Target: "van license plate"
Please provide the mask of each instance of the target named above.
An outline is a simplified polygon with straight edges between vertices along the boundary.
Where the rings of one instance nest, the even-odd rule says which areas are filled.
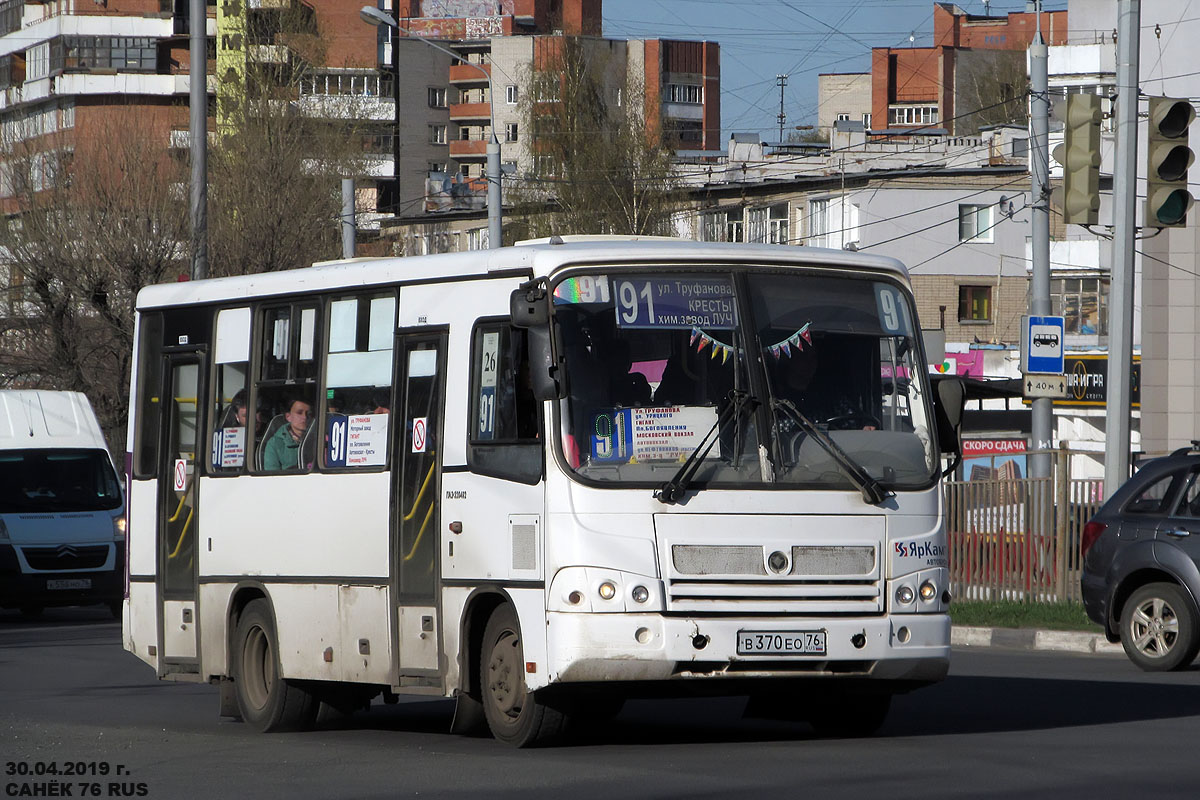
[[[46,583],[48,590],[75,590],[90,589],[92,585],[91,579],[49,579]]]
[[[826,630],[792,631],[762,631],[742,630],[737,633],[737,651],[738,655],[753,654],[809,655],[826,655]]]

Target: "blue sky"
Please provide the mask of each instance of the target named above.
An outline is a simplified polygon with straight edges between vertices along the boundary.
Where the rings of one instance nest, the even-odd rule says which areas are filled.
[[[869,72],[871,46],[931,46],[934,0],[603,0],[604,35],[613,38],[659,38],[718,41],[721,47],[723,137],[735,132],[759,132],[767,142],[778,140],[779,89],[776,75],[788,75],[783,101],[787,127],[817,122],[817,76],[825,72]],[[1025,0],[992,0],[989,12],[994,16],[1025,10]],[[983,0],[967,0],[956,4],[969,14],[985,14]],[[1065,9],[1067,0],[1045,0],[1044,10]]]

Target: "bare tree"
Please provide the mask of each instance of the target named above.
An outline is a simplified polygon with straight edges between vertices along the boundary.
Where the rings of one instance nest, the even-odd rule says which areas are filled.
[[[185,166],[168,152],[168,112],[146,111],[136,119],[124,114],[106,114],[92,119],[87,137],[42,136],[3,143],[3,160],[8,181],[10,215],[0,229],[0,253],[8,304],[0,324],[0,381],[3,385],[80,390],[88,395],[113,446],[123,445],[136,294],[145,285],[171,280],[186,272],[187,210],[180,188]]]
[[[642,235],[671,234],[671,213],[680,207],[682,195],[672,171],[672,155],[656,118],[648,122],[644,113],[645,91],[640,82],[630,75],[623,60],[611,56],[593,40],[576,36],[540,40],[529,84],[532,89],[522,100],[523,127],[532,132],[529,156],[508,196],[515,206],[516,224],[526,236],[577,233],[609,233]]]
[[[976,135],[983,127],[1005,124],[1026,125],[1028,117],[1028,91],[1029,81],[1026,72],[1024,51],[984,50],[959,51],[955,89],[955,118],[951,127],[956,135]]]

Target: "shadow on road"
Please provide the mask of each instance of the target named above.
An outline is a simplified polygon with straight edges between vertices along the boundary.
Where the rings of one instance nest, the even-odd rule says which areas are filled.
[[[896,698],[890,715],[877,737],[894,738],[1029,731],[1200,716],[1200,686],[1139,682],[996,677],[952,676],[939,685]],[[579,724],[567,744],[680,744],[785,740],[816,738],[808,723],[742,717],[744,698],[699,698],[682,700],[630,701],[616,719]],[[455,706],[450,700],[374,704],[370,711],[323,722],[319,730],[365,730],[450,735],[448,731]]]
[[[10,628],[98,624],[105,623],[120,623],[119,619],[115,618],[105,605],[95,605],[91,606],[76,606],[47,608],[38,614],[28,615],[16,609],[0,609],[0,629]]]

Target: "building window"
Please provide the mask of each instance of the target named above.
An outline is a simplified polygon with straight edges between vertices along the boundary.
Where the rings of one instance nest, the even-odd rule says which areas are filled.
[[[20,30],[21,26],[21,21],[25,0],[6,0],[0,4],[0,35],[5,35]]]
[[[1078,277],[1055,278],[1051,283],[1051,300],[1054,314],[1063,316],[1065,333],[1104,336],[1108,334],[1107,325],[1109,282],[1100,278]]]
[[[447,90],[444,88],[430,87],[428,90],[428,105],[432,108],[447,108]]]
[[[865,129],[870,130],[871,128],[872,117],[871,113],[864,113],[862,116],[862,123]]]
[[[50,42],[50,71],[87,71],[99,69],[110,69],[122,71],[155,72],[157,67],[156,39],[145,37],[64,36]]]
[[[701,219],[701,241],[728,242],[740,242],[744,241],[742,213],[741,207],[730,210],[723,210],[703,213]]]
[[[300,79],[300,95],[379,97],[381,92],[380,77],[377,73],[356,73],[340,71],[318,72],[306,75]]]
[[[703,90],[701,86],[690,84],[668,84],[666,88],[667,101],[674,103],[682,103],[699,104],[703,102]]]
[[[446,173],[446,162],[429,162],[429,173]]]
[[[430,137],[430,142],[434,144],[447,144],[447,126],[443,125],[429,125]]]
[[[475,228],[467,230],[467,244],[468,250],[482,250],[489,249],[488,242],[488,228]]]
[[[959,322],[991,322],[991,286],[972,286],[964,285],[959,287],[959,309],[958,316]]]
[[[747,241],[758,243],[789,244],[788,233],[788,207],[785,202],[764,208],[751,209],[748,213],[748,236]]]
[[[518,123],[505,123],[505,137],[504,141],[508,143],[514,143],[518,141]]]
[[[994,241],[992,230],[994,225],[993,217],[994,205],[959,204],[959,241],[964,242],[971,241],[976,242],[989,243]]]
[[[911,105],[907,106],[889,106],[889,126],[935,125],[939,120],[938,106],[934,105]]]
[[[510,84],[506,86],[505,92],[506,102],[509,105],[516,105],[518,102],[518,85]]]
[[[835,117],[835,121],[850,121],[850,113],[838,113]]]
[[[808,233],[805,239],[806,244],[813,246],[822,247],[828,246],[828,216],[829,200],[813,200],[809,202]]]

